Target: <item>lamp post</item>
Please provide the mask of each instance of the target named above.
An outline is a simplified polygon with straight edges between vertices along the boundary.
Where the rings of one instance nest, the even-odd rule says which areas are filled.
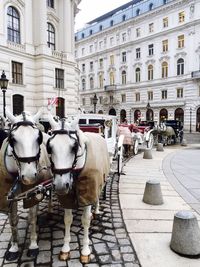
[[[149,121],[150,119],[149,112],[148,112],[151,107],[149,102],[148,101],[146,108],[147,109],[146,116],[146,120]]]
[[[3,116],[6,117],[5,108],[6,107],[5,94],[7,89],[8,83],[9,80],[6,78],[5,72],[3,69],[2,74],[0,80],[0,86],[3,93]]]
[[[96,93],[95,94],[92,100],[94,107],[94,113],[96,113],[96,107],[98,100]]]
[[[191,134],[192,130],[192,124],[191,126],[192,120],[192,108],[190,108],[190,130],[189,130]]]

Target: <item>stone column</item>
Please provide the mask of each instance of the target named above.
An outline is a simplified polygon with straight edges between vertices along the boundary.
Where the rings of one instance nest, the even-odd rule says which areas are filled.
[[[71,4],[71,0],[63,0],[63,52],[70,53],[72,53],[72,42],[71,38],[74,38],[74,36],[72,36],[73,30],[72,32],[72,27],[74,27],[74,25],[72,25],[72,16],[74,16],[74,14],[71,14],[72,10]]]

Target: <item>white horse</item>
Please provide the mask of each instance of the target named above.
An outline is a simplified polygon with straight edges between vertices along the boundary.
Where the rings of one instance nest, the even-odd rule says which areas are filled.
[[[3,204],[9,205],[9,219],[12,233],[11,246],[5,255],[6,260],[12,261],[18,258],[19,254],[17,225],[18,221],[17,212],[17,201],[11,201],[20,193],[29,190],[42,181],[51,177],[50,164],[45,145],[42,146],[43,139],[43,135],[40,130],[36,127],[36,123],[39,118],[41,111],[33,116],[25,112],[15,118],[9,111],[5,111],[7,116],[11,122],[11,129],[8,138],[4,142],[1,149],[0,162],[1,166],[0,167],[1,176],[0,181],[0,208],[2,209]],[[30,207],[30,222],[32,226],[30,238],[30,244],[28,252],[28,256],[33,257],[37,255],[38,251],[36,228],[37,212],[37,204],[40,200],[33,197],[28,201],[23,203],[26,208]],[[10,196],[10,201],[7,202],[4,196],[9,192]]]
[[[109,172],[110,164],[109,157],[105,140],[103,137],[96,133],[84,133],[79,129],[78,120],[75,120],[70,123],[63,120],[56,122],[50,114],[49,116],[49,121],[53,130],[52,135],[47,144],[47,150],[51,157],[52,166],[52,170],[54,177],[53,185],[59,201],[65,209],[64,217],[65,229],[64,244],[59,255],[59,259],[65,261],[70,258],[70,228],[73,218],[72,213],[72,209],[80,207],[83,207],[83,213],[81,219],[84,230],[83,243],[80,260],[83,263],[88,263],[90,259],[89,237],[88,236],[91,217],[91,206],[97,204],[97,213],[98,211],[99,197],[106,178]]]

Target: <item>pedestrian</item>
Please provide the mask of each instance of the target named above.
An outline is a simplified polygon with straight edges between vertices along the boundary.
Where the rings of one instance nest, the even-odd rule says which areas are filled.
[[[118,136],[123,135],[124,135],[123,145],[124,149],[124,156],[127,157],[130,155],[131,146],[133,145],[132,137],[131,132],[129,128],[129,126],[126,119],[124,119],[123,123],[118,126],[117,134]]]
[[[183,127],[182,125],[181,128],[179,132],[180,143],[182,144],[184,134]]]

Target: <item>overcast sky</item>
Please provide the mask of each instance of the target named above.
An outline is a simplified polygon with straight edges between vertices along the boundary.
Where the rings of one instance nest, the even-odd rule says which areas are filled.
[[[80,10],[78,14],[76,15],[75,20],[75,31],[79,29],[83,28],[86,23],[106,13],[120,6],[129,2],[131,1],[129,0],[82,0],[78,7]]]

